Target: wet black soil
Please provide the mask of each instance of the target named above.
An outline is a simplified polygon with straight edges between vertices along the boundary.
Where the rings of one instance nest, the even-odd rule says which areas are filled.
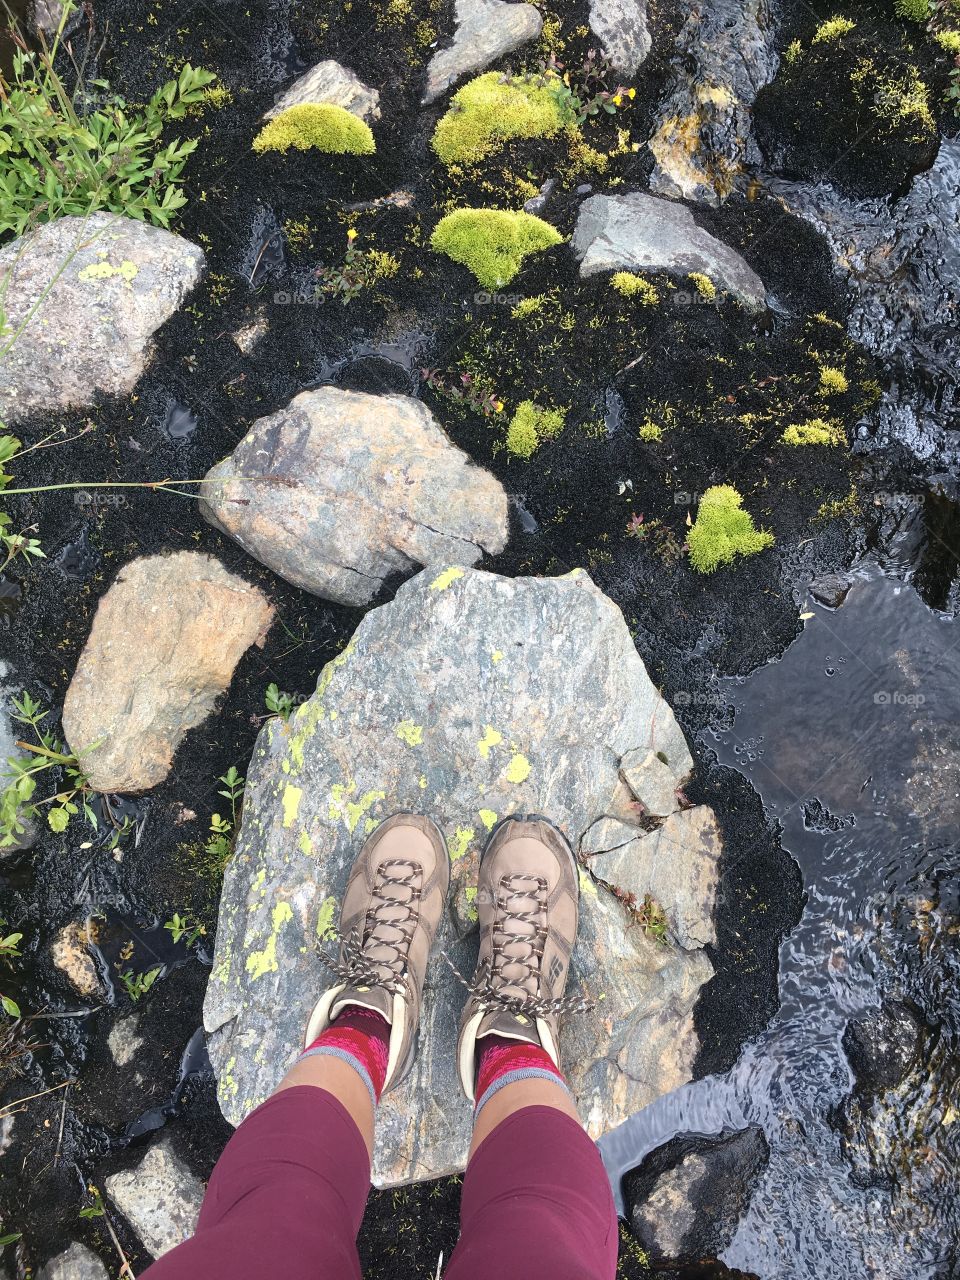
[[[643,142],[661,90],[674,13],[665,14],[631,108],[586,130],[593,155],[556,141],[511,145],[481,170],[450,179],[427,147],[440,107],[417,107],[430,40],[452,26],[449,6],[421,0],[334,6],[99,2],[88,70],[137,100],[186,60],[216,70],[233,101],[183,123],[201,142],[188,170],[191,200],[178,229],[208,253],[207,277],[158,337],[155,359],[132,397],[28,425],[26,439],[63,429],[63,443],[30,456],[16,471],[19,484],[197,478],[232,449],[254,420],[318,383],[422,395],[457,443],[499,476],[516,501],[508,550],[483,566],[505,574],[557,574],[581,565],[623,609],[641,655],[691,736],[721,713],[717,677],[746,673],[782,651],[799,632],[799,584],[823,569],[842,567],[866,544],[874,488],[911,481],[897,460],[880,469],[843,449],[789,449],[778,442],[785,424],[824,414],[820,366],[844,369],[850,389],[828,403],[852,442],[878,392],[870,360],[843,335],[844,301],[821,240],[771,199],[734,196],[721,210],[696,209],[697,221],[738,249],[765,280],[773,306],[758,318],[727,300],[707,305],[684,280],[653,279],[662,299],[655,308],[629,304],[599,279],[581,283],[565,245],[535,258],[497,295],[480,290],[469,273],[428,250],[429,232],[449,201],[517,205],[552,177],[558,184],[544,215],[569,234],[580,188],[643,187],[650,159],[617,134]],[[217,780],[232,764],[243,772],[263,716],[267,684],[304,698],[362,617],[289,587],[204,523],[189,498],[143,490],[88,490],[17,499],[16,517],[38,527],[49,561],[13,580],[16,599],[0,642],[24,686],[57,714],[99,600],[121,567],[135,556],[198,547],[264,589],[279,616],[263,648],[246,654],[218,713],[186,738],[167,781],[131,806],[136,828],[114,849],[77,821],[63,837],[44,831],[34,851],[5,859],[0,877],[0,916],[24,935],[24,961],[10,972],[9,990],[35,1019],[23,1028],[36,1047],[3,1067],[3,1103],[72,1080],[68,1090],[24,1104],[0,1173],[2,1229],[24,1233],[14,1251],[20,1276],[78,1237],[115,1261],[102,1219],[76,1216],[108,1172],[134,1161],[161,1124],[204,1178],[228,1136],[197,1041],[222,868],[202,851],[211,813],[224,810]],[[698,1005],[699,1075],[726,1067],[776,1008],[777,944],[800,914],[800,875],[746,780],[700,748],[690,798],[716,807],[725,840],[714,977]],[[342,159],[311,154],[254,158],[249,147],[260,117],[285,85],[321,57],[340,57],[383,93],[375,157]],[[369,1277],[428,1275],[455,1238],[458,1186],[447,1182],[373,1195],[360,1243]],[[700,494],[712,483],[736,483],[756,521],[776,534],[775,549],[705,578],[690,570],[682,545]],[[49,960],[50,941],[64,925],[100,910],[107,998],[80,1000]],[[400,271],[348,304],[313,298],[316,269],[342,260],[348,225],[359,230],[358,246],[393,253]],[[504,450],[508,412],[526,397],[568,410],[564,433],[524,462]],[[163,962],[165,974],[136,1005],[141,1045],[129,1067],[118,1069],[104,1043],[111,1028],[135,1009],[114,967],[122,962],[137,971]],[[465,372],[508,405],[503,415],[482,416],[425,384],[424,367],[450,385]],[[547,17],[554,52],[572,64],[586,55],[582,5]],[[161,925],[176,911],[201,918],[208,932],[195,952],[168,947]],[[270,329],[249,356],[230,335],[262,314]],[[121,1242],[137,1270],[148,1261],[114,1215]],[[520,299],[538,297],[541,309],[519,320],[511,313]],[[661,441],[644,443],[637,431],[647,420],[664,428]],[[634,1248],[624,1246],[622,1275],[642,1274]],[[549,52],[547,41],[520,64],[532,66]],[[629,536],[627,523],[641,515],[644,536]],[[780,144],[792,137],[785,107]]]

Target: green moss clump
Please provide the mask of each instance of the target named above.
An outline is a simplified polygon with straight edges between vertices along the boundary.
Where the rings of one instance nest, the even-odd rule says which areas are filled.
[[[639,438],[646,443],[653,443],[661,441],[663,437],[663,428],[648,417],[641,425],[638,430]]]
[[[372,154],[376,150],[373,134],[365,122],[343,108],[327,104],[303,104],[288,108],[266,124],[252,143],[255,152],[316,149],[333,154]]]
[[[960,31],[950,29],[940,31],[935,34],[935,38],[940,47],[950,56],[960,56]]]
[[[509,138],[551,137],[559,132],[567,123],[556,88],[545,78],[514,78],[506,80],[497,72],[490,72],[466,83],[453,97],[450,108],[437,124],[431,146],[445,165],[472,164],[487,156]]]
[[[754,555],[774,543],[773,534],[766,530],[757,530],[750,514],[742,509],[742,495],[731,485],[720,485],[709,488],[702,496],[696,520],[689,532],[687,540],[691,564],[700,573],[711,573],[722,564],[732,563],[736,556]]]
[[[834,42],[855,29],[856,24],[852,20],[838,16],[834,17],[822,23],[817,29],[813,37],[813,43]]]
[[[509,452],[524,459],[528,459],[544,439],[552,438],[560,433],[565,423],[565,413],[560,410],[547,409],[537,405],[532,401],[526,400],[519,405],[508,428],[506,439],[506,446]]]
[[[840,423],[819,418],[814,418],[787,428],[781,438],[783,443],[794,446],[813,445],[838,446],[845,444],[846,440],[843,428]]]
[[[802,57],[802,45],[799,39],[794,39],[787,48],[784,54],[784,60],[788,66],[792,65]]]
[[[843,371],[833,366],[820,366],[820,389],[826,394],[843,394],[849,390],[849,382]]]
[[[717,294],[717,289],[710,277],[703,273],[693,272],[688,275],[688,278],[694,286],[702,299],[712,302],[716,300]]]
[[[636,298],[643,305],[656,305],[659,301],[659,294],[655,287],[643,277],[629,272],[621,271],[613,274],[610,279],[610,285],[623,296]]]
[[[458,209],[444,216],[431,234],[431,245],[435,251],[443,253],[471,270],[480,284],[486,288],[497,288],[510,282],[518,272],[526,255],[560,244],[563,240],[555,228],[545,221],[527,213],[485,209]]]
[[[894,8],[897,15],[903,19],[920,23],[925,23],[930,17],[930,7],[929,0],[894,0]]]

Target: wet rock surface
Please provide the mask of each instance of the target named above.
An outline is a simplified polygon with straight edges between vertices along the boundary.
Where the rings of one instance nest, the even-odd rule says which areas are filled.
[[[740,1219],[749,1206],[754,1187],[769,1158],[769,1149],[762,1130],[755,1125],[737,1132],[726,1131],[716,1138],[684,1134],[652,1152],[639,1167],[624,1178],[624,1189],[633,1231],[653,1261],[677,1261],[698,1262],[717,1257],[731,1242]]]
[[[157,1259],[193,1233],[202,1201],[204,1188],[174,1149],[171,1138],[165,1137],[149,1148],[135,1167],[108,1176],[105,1181],[106,1193],[113,1205],[126,1219],[150,1255]]]
[[[572,241],[573,250],[580,261],[580,275],[586,277],[605,271],[663,270],[681,274],[702,273],[751,309],[763,309],[766,297],[763,282],[738,253],[697,225],[689,209],[673,202],[637,192],[627,195],[590,197],[581,205]]]
[[[75,1242],[65,1251],[49,1261],[38,1273],[38,1280],[109,1280],[109,1272],[94,1252],[79,1242]]]
[[[454,15],[456,25],[452,43],[434,54],[428,66],[423,101],[425,105],[437,99],[463,77],[484,70],[500,58],[539,36],[544,22],[535,6],[523,3],[508,3],[503,0],[455,0]]]
[[[202,510],[207,519],[285,579],[319,596],[358,606],[374,600],[388,578],[434,563],[474,564],[484,553],[501,551],[508,537],[508,498],[499,482],[454,446],[424,404],[405,396],[374,396],[327,387],[299,394],[286,408],[256,423],[231,456],[208,473],[202,492]]]
[[[774,48],[773,18],[768,0],[697,0],[688,7],[686,20],[678,36],[673,81],[658,112],[657,123],[648,144],[655,160],[649,187],[654,194],[718,205],[730,195],[739,176],[762,159],[752,131],[752,107],[758,91],[773,77],[779,61]]]
[[[96,213],[85,218],[67,217],[43,225],[0,250],[0,276],[7,279],[4,304],[8,327],[18,327],[31,317],[19,338],[0,364],[0,418],[9,425],[23,420],[36,411],[90,405],[96,393],[119,394],[132,390],[151,357],[151,336],[172,316],[201,276],[205,260],[202,250],[181,237],[154,226],[106,213]]]
[[[89,919],[83,922],[72,922],[61,929],[51,945],[51,959],[53,964],[65,977],[78,995],[89,998],[103,995],[101,981],[90,948],[93,937],[93,922]]]
[[[650,746],[681,762],[687,746],[670,710],[647,677],[619,612],[582,571],[556,579],[506,579],[454,566],[425,572],[402,587],[393,603],[368,615],[347,648],[321,675],[317,693],[287,723],[274,719],[263,729],[252,761],[238,851],[227,867],[214,963],[204,1014],[221,1107],[235,1124],[273,1088],[295,1050],[312,995],[327,979],[314,945],[331,928],[357,844],[386,814],[407,807],[436,815],[448,834],[452,861],[451,913],[442,924],[440,943],[463,974],[472,973],[477,946],[472,901],[480,850],[488,828],[511,811],[550,812],[577,844],[621,786],[617,763],[630,751]],[[581,925],[570,985],[602,1000],[602,1011],[571,1016],[562,1035],[563,1060],[591,1133],[597,1135],[689,1076],[697,1046],[691,1010],[712,968],[703,951],[666,946],[629,925],[626,909],[584,870],[581,880]],[[469,1108],[458,1103],[453,1044],[464,991],[445,964],[431,966],[417,1063],[409,1080],[381,1106],[374,1176],[380,1186],[421,1179],[462,1169],[469,1140]],[[572,683],[579,690],[575,706],[567,695]]]
[[[266,114],[267,118],[271,118],[294,106],[309,104],[326,104],[338,106],[367,121],[380,119],[379,92],[364,83],[350,69],[331,59],[321,62],[293,83]]]
[[[98,606],[91,633],[75,671],[64,705],[63,722],[66,738],[94,788],[107,792],[135,792],[151,788],[167,776],[178,744],[187,731],[203,721],[230,682],[237,663],[250,646],[261,642],[273,619],[273,609],[261,592],[227,571],[211,556],[183,551],[171,556],[145,557],[127,564]]]
[[[591,0],[589,11],[589,28],[598,40],[602,51],[615,71],[624,77],[634,77],[651,49],[651,38],[647,23],[647,0]]]

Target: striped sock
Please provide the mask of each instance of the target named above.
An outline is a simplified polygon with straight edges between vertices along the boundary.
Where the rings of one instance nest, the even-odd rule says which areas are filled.
[[[475,1118],[489,1099],[506,1085],[525,1079],[544,1079],[558,1084],[569,1092],[562,1074],[546,1051],[538,1045],[488,1034],[477,1041],[478,1059]]]
[[[354,1067],[366,1085],[375,1107],[379,1102],[383,1089],[389,1057],[390,1025],[378,1012],[356,1005],[347,1005],[324,1032],[300,1054],[300,1060],[315,1056],[334,1056]]]

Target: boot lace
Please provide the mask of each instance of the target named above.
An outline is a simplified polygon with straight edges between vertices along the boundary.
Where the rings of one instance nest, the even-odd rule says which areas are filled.
[[[321,955],[340,981],[349,986],[380,987],[395,995],[404,991],[410,946],[419,920],[422,891],[422,866],[416,861],[396,858],[382,862],[371,895],[371,903],[362,926],[357,926],[347,935],[339,938],[340,948],[337,957],[321,950]],[[377,955],[369,954],[374,948]]]

